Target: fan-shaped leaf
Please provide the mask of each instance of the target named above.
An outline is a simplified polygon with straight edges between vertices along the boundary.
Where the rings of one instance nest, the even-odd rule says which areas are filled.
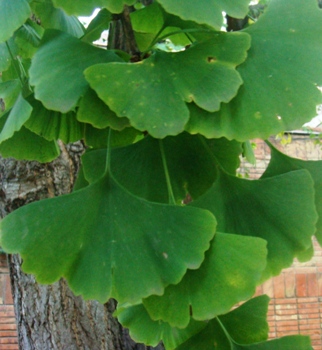
[[[64,9],[67,13],[77,15],[89,15],[97,8],[106,8],[113,13],[121,13],[125,5],[133,5],[137,0],[80,0],[76,2],[73,0],[53,0],[53,2],[56,7],[60,7]]]
[[[27,0],[14,0],[16,1],[8,0],[1,0],[0,3],[0,42],[3,42],[7,40],[13,35],[14,31],[18,29],[27,19],[31,15],[31,10]]]
[[[144,305],[153,320],[162,320],[169,323],[172,327],[186,328],[190,321],[190,316],[196,320],[206,320],[211,319],[218,315],[228,312],[236,303],[249,298],[254,294],[256,287],[259,283],[262,273],[266,266],[266,242],[262,239],[219,233],[217,232],[210,249],[206,254],[205,260],[200,268],[195,271],[188,271],[181,282],[177,285],[172,285],[166,288],[165,293],[161,296],[152,296],[142,301]]]
[[[162,294],[166,286],[171,283],[178,283],[185,273],[187,268],[194,269],[199,267],[215,231],[216,221],[209,212],[195,208],[163,205],[145,201],[134,196],[122,188],[110,176],[106,175],[98,181],[85,188],[65,196],[44,200],[18,209],[1,221],[1,245],[8,252],[19,252],[23,258],[25,271],[36,275],[37,279],[43,283],[51,283],[64,276],[76,294],[82,294],[86,299],[90,298],[105,302],[112,296],[121,302],[137,303],[144,297],[154,294]]]
[[[200,332],[208,324],[205,322],[199,322],[191,320],[188,326],[183,329],[175,328],[164,322],[160,321],[153,321],[142,304],[126,308],[118,308],[116,315],[119,321],[124,327],[129,328],[131,338],[137,342],[152,346],[157,346],[161,339],[167,350],[171,350],[183,343],[192,336]]]
[[[227,0],[199,0],[197,3],[193,0],[178,0],[174,1],[170,0],[157,0],[165,9],[169,13],[176,15],[186,20],[191,20],[202,24],[206,24],[218,30],[223,26],[223,17],[222,13],[225,12],[233,17],[242,18],[247,15],[248,11],[249,0],[237,0],[233,1]]]
[[[306,169],[310,174],[314,182],[315,194],[315,199],[316,209],[318,213],[319,217],[317,224],[317,230],[315,234],[321,246],[322,244],[322,175],[322,161],[306,161],[292,158],[282,153],[272,146],[272,144],[268,144],[271,150],[271,160],[262,178],[266,178],[289,172],[289,171],[301,169]],[[310,254],[309,254],[305,260],[310,260]]]
[[[255,24],[250,26],[245,30],[252,38],[247,60],[237,69],[241,76],[244,83],[237,95],[229,104],[223,104],[219,112],[209,113],[197,107],[191,109],[191,120],[187,130],[192,133],[200,133],[208,137],[219,137],[223,136],[243,141],[256,137],[266,138],[272,134],[301,127],[305,122],[311,120],[316,114],[316,106],[322,102],[322,96],[317,87],[322,85],[322,47],[321,43],[322,31],[322,11],[318,9],[316,0],[308,0],[303,7],[303,0],[285,1],[271,0],[266,11]],[[284,18],[280,21],[276,21],[276,18]]]
[[[35,86],[35,97],[41,101],[46,108],[65,113],[69,111],[75,107],[79,99],[88,90],[88,84],[83,76],[84,69],[94,64],[102,62],[120,61],[119,57],[111,51],[100,49],[84,42],[66,33],[51,29],[45,31],[41,45],[34,57],[32,63],[30,70],[30,83]]]
[[[119,116],[127,116],[134,127],[142,131],[147,130],[153,137],[162,138],[169,135],[175,135],[182,132],[189,118],[189,111],[185,102],[195,101],[201,107],[210,111],[219,110],[221,102],[228,101],[236,95],[238,89],[242,82],[235,69],[236,65],[244,61],[250,43],[248,35],[237,33],[224,33],[206,41],[199,43],[183,52],[171,53],[157,52],[142,62],[134,63],[114,63],[98,64],[85,70],[85,77],[101,99]],[[117,82],[114,77],[118,77]]]
[[[218,218],[218,231],[260,237],[268,241],[268,264],[263,276],[265,278],[278,274],[282,269],[291,265],[293,258],[311,246],[311,237],[314,233],[317,216],[315,207],[313,181],[308,171],[304,170],[299,170],[268,178],[252,181],[231,176],[221,172],[211,189],[204,195],[192,203],[192,205],[210,210]]]

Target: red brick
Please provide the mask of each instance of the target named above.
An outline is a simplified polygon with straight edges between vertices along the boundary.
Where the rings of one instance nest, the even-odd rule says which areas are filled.
[[[285,287],[284,278],[284,274],[282,274],[278,276],[273,278],[274,297],[275,299],[285,298]]]
[[[307,277],[308,297],[309,296],[318,296],[318,286],[316,273],[313,274],[309,274]]]
[[[18,343],[17,345],[15,344],[0,344],[0,350],[19,350]]]
[[[273,280],[271,279],[267,281],[262,285],[263,293],[264,294],[268,295],[271,299],[272,298],[274,297]]]
[[[17,332],[15,331],[1,331],[0,329],[0,338],[5,337],[17,337]]]
[[[307,295],[306,275],[307,274],[297,274],[295,275],[296,279],[296,295],[299,297],[306,297]]]
[[[295,295],[295,275],[294,271],[290,271],[284,274],[285,282],[285,295],[287,298],[294,297]]]
[[[10,276],[8,275],[10,274],[6,275],[5,283],[5,287],[4,296],[5,304],[13,304],[13,301],[11,289]]]
[[[16,330],[16,324],[0,324],[0,331],[3,330]]]

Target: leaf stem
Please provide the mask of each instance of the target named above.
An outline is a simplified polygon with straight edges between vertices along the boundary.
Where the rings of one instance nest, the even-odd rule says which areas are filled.
[[[105,174],[108,173],[110,173],[111,165],[111,152],[112,136],[112,132],[113,132],[111,128],[109,128],[109,131],[107,141],[107,152],[106,159],[105,170]]]
[[[175,205],[176,203],[172,187],[169,173],[167,164],[166,157],[162,140],[159,140],[159,144],[161,156],[163,164],[165,175],[167,186],[168,192],[169,204],[171,204]]]
[[[233,341],[225,327],[219,318],[220,317],[216,317],[216,319],[226,336],[228,340],[231,347],[232,350],[233,348]]]

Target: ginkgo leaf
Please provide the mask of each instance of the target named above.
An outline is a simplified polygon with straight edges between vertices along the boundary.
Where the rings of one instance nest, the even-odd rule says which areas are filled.
[[[223,12],[225,12],[232,17],[243,18],[247,15],[248,11],[249,0],[237,0],[233,1],[227,0],[199,0],[197,5],[194,0],[178,0],[174,1],[170,0],[157,0],[165,9],[169,13],[176,15],[186,20],[191,20],[201,24],[206,24],[218,30],[220,30],[223,24]]]
[[[220,171],[218,177],[209,191],[190,204],[190,205],[210,210],[217,218],[219,231],[264,238],[268,243],[268,263],[263,275],[263,279],[279,274],[282,269],[290,266],[297,255],[311,247],[311,238],[315,231],[317,216],[314,200],[314,184],[309,172],[305,170],[297,170],[273,177],[256,180],[247,180],[232,176]]]
[[[67,15],[62,9],[54,8],[52,0],[43,0],[41,1],[32,1],[31,4],[32,10],[40,21],[41,26],[46,29],[55,29],[63,31],[69,34],[79,38],[84,34],[84,28],[80,22],[77,17]]]
[[[249,301],[238,308],[225,315],[220,316],[210,321],[206,327],[197,334],[184,343],[179,346],[176,350],[200,350],[198,349],[212,350],[284,350],[288,349],[293,350],[312,350],[310,338],[305,336],[288,336],[266,342],[268,334],[268,327],[266,319],[266,315],[268,307],[268,296],[260,296]]]
[[[9,39],[13,35],[14,31],[18,29],[28,18],[31,14],[31,10],[27,0],[14,0],[16,1],[8,0],[1,0],[0,3],[0,43],[5,41]]]
[[[83,138],[84,134],[84,124],[76,120],[76,116],[74,112],[70,112],[66,114],[49,110],[43,107],[43,105],[32,97],[29,97],[28,100],[33,109],[29,119],[28,119],[24,125],[30,130],[40,136],[50,141],[59,139],[66,143],[75,142]]]
[[[196,320],[206,320],[211,319],[218,315],[226,313],[238,302],[248,299],[254,294],[256,287],[259,283],[262,273],[266,266],[266,241],[258,238],[225,234],[217,232],[210,249],[206,254],[205,260],[199,269],[194,271],[188,271],[179,284],[170,286],[165,289],[165,293],[161,296],[152,296],[142,301],[144,305],[153,320],[161,320],[167,322],[173,327],[186,328],[190,321],[190,317]]]
[[[23,126],[30,116],[32,111],[32,106],[23,98],[21,94],[20,94],[17,99],[7,118],[5,123],[0,133],[0,145],[4,141],[11,138],[15,132],[20,130],[22,126]]]
[[[322,11],[318,8],[316,0],[308,0],[303,7],[303,0],[285,1],[271,0],[267,9],[257,22],[243,31],[251,35],[251,48],[248,53],[247,60],[237,69],[242,78],[243,83],[236,97],[228,104],[222,104],[220,112],[210,113],[195,106],[191,110],[191,119],[187,129],[190,133],[200,133],[208,137],[219,137],[223,136],[241,141],[257,137],[264,139],[271,135],[287,130],[292,130],[300,127],[316,115],[316,105],[322,104],[322,95],[318,88],[322,83],[322,48],[320,39],[322,35]],[[276,22],[276,17],[284,19]]]
[[[60,7],[64,9],[67,13],[77,15],[91,15],[93,11],[97,8],[107,8],[110,12],[115,13],[120,13],[123,11],[124,5],[133,5],[138,0],[80,0],[76,2],[73,0],[53,0],[53,2],[56,7]]]
[[[189,117],[189,111],[185,103],[194,101],[202,108],[212,111],[219,110],[221,102],[227,102],[233,98],[242,82],[234,67],[245,60],[247,51],[250,45],[249,36],[241,33],[223,33],[203,42],[197,44],[184,51],[175,53],[169,53],[158,51],[145,60],[137,63],[108,63],[95,65],[85,70],[85,77],[101,99],[120,117],[125,116],[129,118],[132,126],[142,131],[147,130],[153,137],[162,138],[169,135],[175,135],[183,131]]]
[[[181,344],[194,335],[200,332],[208,324],[205,322],[199,322],[192,320],[186,328],[182,329],[171,327],[168,323],[160,321],[153,321],[142,304],[125,308],[119,307],[114,315],[123,326],[124,327],[128,328],[132,339],[139,343],[143,343],[150,346],[156,346],[162,341],[167,350],[171,350],[176,348]]]
[[[84,41],[90,43],[94,42],[96,40],[100,39],[102,32],[109,29],[110,23],[112,19],[112,15],[107,9],[103,8],[99,12],[89,24],[82,39],[82,41]]]
[[[11,63],[11,57],[6,43],[0,43],[0,72],[2,72],[8,69]]]
[[[13,106],[17,99],[21,91],[21,84],[19,80],[17,79],[13,79],[15,80],[4,81],[6,82],[0,82],[0,98],[2,99],[3,103],[3,110],[6,111],[10,109]]]
[[[124,117],[120,118],[112,111],[109,108],[97,95],[93,90],[89,88],[84,95],[80,102],[79,107],[77,111],[77,119],[81,122],[88,123],[92,125],[96,128],[103,128],[110,127],[115,130],[122,130],[126,127],[130,126],[128,119]]]
[[[51,283],[64,276],[75,294],[80,294],[87,299],[95,299],[105,303],[111,296],[119,301],[134,304],[152,294],[162,294],[168,284],[180,282],[187,269],[197,269],[204,259],[204,255],[215,232],[216,222],[212,214],[207,211],[196,208],[158,204],[135,197],[123,188],[108,175],[85,188],[64,196],[43,200],[18,209],[1,221],[1,246],[8,252],[19,252],[24,260],[24,271],[35,274],[40,283]]]
[[[43,37],[41,45],[37,52],[33,58],[30,70],[30,83],[35,86],[35,97],[41,101],[46,108],[65,113],[73,109],[76,105],[79,99],[88,89],[88,84],[83,75],[84,69],[94,64],[102,62],[120,61],[121,59],[113,52],[95,47],[80,40],[66,33],[51,29],[47,29]]]
[[[292,158],[282,153],[275,148],[272,144],[268,143],[271,150],[271,159],[269,164],[265,172],[262,176],[262,178],[270,177],[289,172],[290,171],[301,169],[306,169],[310,174],[314,182],[315,194],[315,199],[316,209],[318,213],[319,217],[317,224],[317,230],[315,234],[321,246],[322,244],[322,176],[321,178],[322,170],[322,161],[306,161],[298,159]],[[306,260],[309,260],[313,252],[308,252],[308,256]]]
[[[36,51],[40,43],[40,40],[43,33],[43,29],[39,26],[30,20],[28,20],[25,24],[16,31],[14,39],[18,49],[19,56],[27,59],[32,57]]]
[[[168,137],[161,141],[147,136],[142,140],[126,147],[112,150],[111,161],[111,168],[114,175],[120,183],[132,193],[146,199],[158,202],[168,203],[169,201],[164,165],[160,146],[163,148],[167,169],[175,199],[180,203],[189,194],[192,198],[196,198],[206,191],[214,182],[216,174],[216,166],[218,162],[228,171],[234,174],[239,164],[239,156],[241,152],[241,145],[237,142],[224,139],[207,140],[200,136],[192,136],[184,132],[176,137]],[[85,153],[82,159],[85,175],[89,182],[93,182],[103,175],[106,156],[106,150],[102,149],[94,152]]]
[[[46,163],[51,161],[58,157],[60,153],[59,147],[55,141],[48,141],[32,132],[23,126],[18,131],[14,133],[12,137],[4,141],[0,145],[0,152],[1,156],[5,158],[9,157],[13,157],[18,160],[28,160],[33,161],[35,160],[42,163]],[[0,130],[3,128],[6,122],[9,112],[4,114],[6,115],[2,115],[0,119]]]

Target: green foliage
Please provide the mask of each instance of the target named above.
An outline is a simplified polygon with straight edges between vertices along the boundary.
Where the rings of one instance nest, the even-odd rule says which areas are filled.
[[[322,100],[318,86],[322,85],[322,13],[315,0],[273,0],[262,2],[252,21],[239,33],[226,33],[222,11],[233,17],[243,19],[249,12],[249,0],[188,1],[158,0],[147,6],[132,0],[29,0],[0,0],[0,152],[2,156],[49,162],[59,155],[57,139],[67,143],[83,139],[88,149],[82,158],[82,167],[73,193],[31,204],[17,210],[0,222],[0,243],[7,252],[22,254],[24,271],[35,274],[39,282],[51,283],[64,276],[75,293],[104,302],[113,297],[120,303],[116,315],[135,340],[155,346],[162,340],[167,349],[217,349],[223,350],[310,349],[310,338],[294,336],[268,341],[267,311],[268,297],[251,298],[257,285],[290,265],[296,256],[302,261],[310,259],[312,252],[311,238],[315,234],[322,244],[322,201],[321,162],[308,162],[289,158],[272,148],[272,159],[267,170],[259,180],[240,179],[236,174],[241,153],[254,163],[255,158],[248,140],[254,137],[262,138],[301,126],[315,116],[316,107]],[[92,45],[108,27],[111,38],[120,40],[119,27],[124,29],[125,45],[109,39],[108,49]],[[76,16],[90,14],[98,7],[102,8],[86,29],[81,25]],[[231,311],[235,304],[246,301],[243,305]]]

